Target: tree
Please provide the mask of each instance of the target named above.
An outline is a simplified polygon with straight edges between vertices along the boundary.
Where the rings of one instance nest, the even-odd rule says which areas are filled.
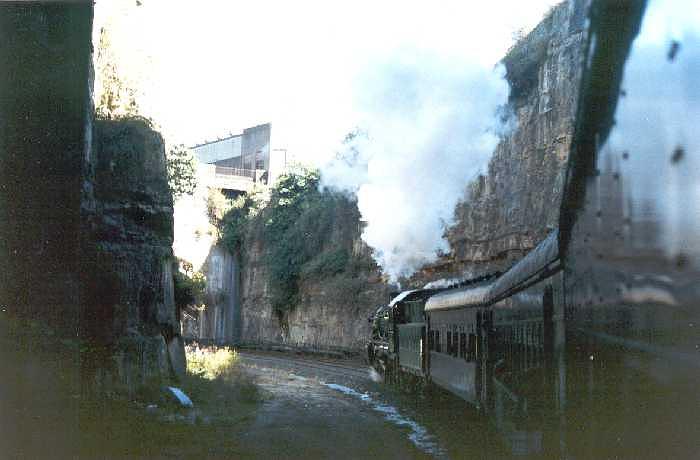
[[[125,117],[132,117],[138,115],[139,109],[136,99],[136,90],[127,83],[118,70],[117,65],[117,59],[107,29],[103,27],[100,31],[100,36],[95,64],[96,70],[96,90],[98,98],[95,109],[98,117],[109,119]]]
[[[174,294],[176,306],[181,310],[188,308],[199,308],[203,307],[206,290],[206,278],[203,273],[193,270],[192,264],[182,259],[178,259],[180,269],[174,272]]]
[[[196,175],[197,169],[197,163],[191,151],[182,144],[178,144],[170,148],[166,155],[167,164],[168,182],[174,198],[176,199],[184,195],[192,195],[196,189],[197,183],[197,179]]]
[[[214,188],[210,188],[208,192],[206,203],[207,209],[207,214],[210,224],[216,229],[217,235],[217,239],[222,237],[222,221],[224,217],[231,208],[232,206],[232,201],[225,196],[220,189]]]

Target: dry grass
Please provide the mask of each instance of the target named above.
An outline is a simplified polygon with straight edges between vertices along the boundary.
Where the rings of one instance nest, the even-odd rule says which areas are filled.
[[[204,347],[196,344],[186,346],[187,368],[188,374],[182,386],[193,393],[193,400],[200,396],[207,400],[208,395],[202,392],[218,392],[218,398],[234,398],[239,402],[256,403],[263,399],[262,393],[252,377],[243,371],[240,365],[238,354],[234,349],[227,347],[217,347],[213,346]],[[221,405],[210,408],[215,412]]]
[[[236,351],[228,347],[202,347],[196,344],[185,346],[187,362],[187,372],[195,376],[199,376],[210,380],[231,375],[238,360],[238,355]]]
[[[23,320],[0,313],[0,360],[2,364],[3,387],[0,396],[0,424],[3,428],[0,438],[4,458],[238,458],[251,455],[240,450],[236,436],[254,416],[262,396],[257,385],[238,365],[235,350],[201,350],[206,377],[190,373],[182,381],[168,383],[182,389],[193,401],[195,409],[185,409],[164,405],[159,400],[164,382],[153,382],[141,389],[131,398],[121,395],[86,395],[81,391],[82,383],[79,376],[82,348],[79,342],[60,337],[39,321]],[[147,410],[147,406],[155,403],[160,407],[155,411]]]

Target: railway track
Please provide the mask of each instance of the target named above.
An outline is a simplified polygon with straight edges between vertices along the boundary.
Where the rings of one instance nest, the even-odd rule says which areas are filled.
[[[338,375],[354,379],[365,380],[370,380],[369,372],[368,368],[360,365],[344,364],[313,358],[293,356],[277,355],[272,355],[268,353],[253,352],[247,351],[238,352],[244,363],[259,364],[267,363],[276,367],[297,368],[315,371],[321,371],[326,374],[331,375]]]

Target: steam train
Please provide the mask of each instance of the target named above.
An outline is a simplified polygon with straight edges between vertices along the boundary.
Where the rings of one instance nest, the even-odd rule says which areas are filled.
[[[575,128],[561,202],[558,226],[527,255],[503,273],[493,273],[439,289],[426,288],[402,292],[372,315],[372,337],[367,346],[368,358],[389,380],[416,379],[442,388],[477,406],[495,422],[517,453],[547,452],[561,458],[694,458],[697,454],[700,425],[695,414],[700,406],[700,243],[700,134],[693,124],[700,120],[700,86],[695,83],[700,69],[700,36],[691,32],[692,19],[671,2],[622,2],[584,1],[588,9],[588,47],[580,84]]]
[[[368,348],[369,360],[391,381],[406,379],[428,381],[453,393],[480,408],[498,415],[499,428],[519,440],[515,452],[539,452],[542,444],[542,432],[524,429],[520,424],[508,426],[518,419],[529,422],[533,415],[532,401],[537,401],[538,410],[543,410],[540,391],[553,385],[554,349],[562,344],[562,312],[555,309],[555,305],[562,305],[563,291],[562,265],[558,252],[558,232],[552,232],[540,245],[506,273],[489,275],[466,281],[448,289],[421,289],[405,291],[396,296],[387,306],[380,307],[371,319],[373,332]]]

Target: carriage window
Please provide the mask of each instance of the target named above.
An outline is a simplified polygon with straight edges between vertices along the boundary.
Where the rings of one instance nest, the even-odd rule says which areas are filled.
[[[453,336],[452,347],[452,356],[456,357],[458,356],[459,348],[459,336],[457,330],[457,326],[453,324],[453,333],[452,338]]]
[[[470,361],[475,361],[477,357],[476,355],[477,351],[476,349],[477,345],[476,336],[475,334],[469,334],[468,351],[467,350],[468,356],[467,360]]]
[[[459,357],[462,358],[467,358],[467,348],[466,335],[463,331],[460,334],[460,344]]]
[[[459,336],[458,332],[454,331],[453,332],[453,344],[452,355],[456,357],[458,356],[459,350]]]
[[[440,352],[441,350],[440,338],[440,334],[438,330],[436,330],[435,332],[434,330],[435,338],[435,343],[434,341],[435,346],[435,350],[436,352]]]
[[[452,354],[452,333],[453,332],[449,331],[447,333],[447,350],[446,348],[447,354]]]
[[[453,333],[453,356],[458,357],[459,353],[459,333],[455,330]]]

